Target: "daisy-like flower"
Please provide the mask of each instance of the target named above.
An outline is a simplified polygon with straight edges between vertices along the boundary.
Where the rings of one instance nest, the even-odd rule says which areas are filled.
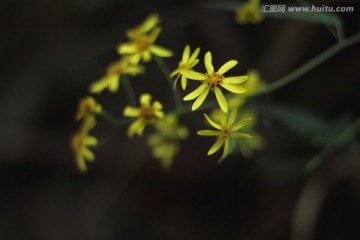
[[[141,24],[131,29],[126,31],[126,35],[130,40],[136,39],[141,36],[147,33],[156,27],[157,25],[160,21],[159,15],[154,13],[155,14],[150,14],[145,21]]]
[[[202,136],[216,136],[217,138],[216,142],[210,149],[207,154],[210,155],[216,153],[224,144],[224,151],[223,149],[222,159],[226,157],[229,151],[230,141],[231,138],[251,138],[251,135],[243,133],[237,133],[238,130],[243,127],[251,121],[251,118],[247,118],[234,124],[236,119],[237,111],[235,108],[231,113],[227,120],[227,114],[223,112],[220,112],[220,123],[217,123],[211,119],[205,114],[204,114],[206,118],[210,125],[218,130],[201,130],[196,133]]]
[[[180,149],[180,140],[185,140],[188,136],[188,129],[183,125],[178,125],[178,119],[176,114],[168,114],[160,121],[155,124],[156,132],[147,138],[147,144],[152,150],[152,154],[154,158],[160,161],[162,166],[164,170],[168,170],[172,166],[174,157],[177,155]]]
[[[139,118],[131,124],[128,130],[129,137],[133,137],[135,135],[142,136],[143,131],[146,125],[151,124],[157,119],[161,119],[164,117],[164,113],[162,110],[162,105],[159,101],[155,101],[151,105],[152,95],[145,93],[140,96],[140,102],[141,106],[138,108],[130,106],[125,107],[123,115],[127,117],[134,117]]]
[[[218,71],[214,71],[211,52],[206,52],[204,60],[207,73],[204,74],[192,71],[182,73],[189,79],[198,80],[202,81],[202,84],[195,90],[184,97],[183,100],[186,101],[192,100],[196,98],[192,106],[192,110],[196,110],[202,104],[209,93],[210,89],[214,91],[217,100],[221,109],[226,113],[228,110],[228,105],[226,100],[220,88],[221,87],[229,91],[237,94],[246,92],[246,89],[239,84],[249,79],[245,76],[224,77],[223,74],[238,64],[237,60],[231,60],[227,62],[220,67]]]
[[[95,113],[97,113],[101,112],[101,105],[98,103],[96,101],[93,97],[89,96],[83,98],[79,101],[78,108],[78,109],[75,115],[75,119],[78,120],[79,120]]]
[[[114,62],[109,65],[104,76],[102,78],[95,82],[91,84],[89,89],[91,93],[101,93],[106,87],[109,91],[113,93],[117,91],[120,83],[121,75],[126,74],[133,76],[144,73],[144,69],[142,65],[133,64],[128,60],[131,60],[127,57],[124,57],[119,60]]]
[[[96,125],[95,117],[93,116],[89,116],[84,119],[81,129],[80,130],[80,131],[73,135],[73,136],[71,140],[71,147],[73,151],[77,167],[82,172],[86,172],[87,170],[86,161],[90,162],[94,161],[95,157],[95,156],[91,151],[89,148],[90,147],[97,145],[98,141],[95,137],[89,135],[89,131]]]
[[[119,45],[117,50],[119,54],[125,54],[130,56],[130,63],[136,64],[142,59],[143,62],[147,62],[151,61],[153,55],[161,57],[169,57],[173,55],[172,51],[169,50],[154,44],[155,41],[158,37],[161,31],[161,27],[156,27],[147,35],[142,35],[132,41],[133,42],[123,43]]]
[[[262,14],[261,13],[261,5],[260,0],[249,0],[245,5],[238,10],[236,12],[236,16],[235,18],[238,23],[242,25],[249,23],[256,24],[260,23],[263,19],[264,18]]]
[[[183,89],[184,90],[185,90],[187,83],[187,79],[185,75],[184,74],[185,72],[192,71],[191,69],[199,62],[199,58],[198,60],[197,57],[200,51],[200,48],[196,48],[196,50],[190,56],[190,47],[188,44],[183,51],[182,60],[178,63],[178,68],[171,73],[170,77],[173,77],[177,75],[174,85],[175,87],[178,78],[181,74],[181,85]]]

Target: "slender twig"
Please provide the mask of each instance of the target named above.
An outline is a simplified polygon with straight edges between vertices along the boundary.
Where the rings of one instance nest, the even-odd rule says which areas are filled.
[[[128,76],[126,75],[122,75],[122,81],[125,86],[126,93],[130,104],[134,106],[136,105],[136,96],[130,80]]]
[[[115,126],[123,126],[128,124],[132,122],[134,120],[131,118],[123,118],[119,119],[115,117],[103,109],[102,110],[101,112],[97,114],[97,116],[105,120]]]

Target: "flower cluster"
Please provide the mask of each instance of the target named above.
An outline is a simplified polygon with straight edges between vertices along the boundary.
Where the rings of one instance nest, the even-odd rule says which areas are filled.
[[[249,23],[256,24],[260,23],[263,19],[264,18],[262,14],[261,13],[261,1],[259,0],[250,0],[246,3],[236,11],[236,16],[235,18],[237,22],[238,23],[242,25]]]

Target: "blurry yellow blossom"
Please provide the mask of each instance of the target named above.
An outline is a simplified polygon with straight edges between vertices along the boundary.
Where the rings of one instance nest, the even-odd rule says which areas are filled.
[[[140,96],[140,102],[141,106],[138,108],[130,106],[125,107],[124,112],[124,116],[129,117],[134,117],[139,118],[131,124],[128,130],[128,133],[129,137],[133,137],[136,133],[138,136],[142,136],[143,131],[146,125],[151,124],[153,123],[155,119],[162,119],[164,116],[164,112],[163,114],[162,107],[163,107],[161,103],[155,100],[151,106],[152,95],[145,93]]]
[[[183,51],[182,60],[179,62],[178,67],[178,68],[171,73],[171,77],[173,77],[176,75],[177,75],[177,79],[181,74],[181,83],[182,89],[186,90],[185,89],[187,84],[187,79],[184,73],[190,71],[199,61],[197,58],[198,55],[200,51],[200,48],[197,48],[190,56],[190,47],[188,44]],[[176,85],[176,80],[175,83]]]
[[[126,31],[126,34],[128,38],[132,40],[136,39],[141,36],[148,33],[150,31],[157,26],[157,25],[160,21],[158,14],[152,14],[147,17],[147,18],[143,23],[131,29]]]
[[[75,119],[78,120],[79,120],[93,114],[94,113],[99,113],[101,110],[102,109],[100,104],[96,102],[96,101],[93,97],[89,96],[83,98],[79,101],[78,108],[78,109],[75,115]]]
[[[231,138],[251,138],[251,135],[243,133],[238,133],[237,131],[242,128],[250,122],[252,118],[247,118],[234,124],[237,114],[237,109],[233,109],[228,119],[227,114],[223,112],[220,112],[220,123],[215,122],[211,119],[205,114],[205,116],[210,125],[211,125],[218,130],[201,130],[196,133],[202,136],[216,136],[217,138],[216,142],[210,149],[207,154],[210,155],[216,152],[224,145],[224,149],[223,151],[222,158],[226,157],[229,151],[230,141]]]
[[[180,140],[185,140],[188,136],[188,129],[182,125],[178,125],[178,120],[176,114],[170,114],[165,116],[163,120],[158,122],[155,124],[156,132],[148,137],[147,141],[147,145],[152,149],[152,154],[154,158],[158,159],[161,163],[162,167],[167,171],[172,165],[175,155],[177,155],[180,149]]]
[[[95,82],[90,85],[90,92],[93,93],[99,93],[103,91],[103,90],[107,88],[110,92],[115,92],[117,91],[119,86],[120,80],[122,74],[127,74],[133,76],[140,74],[144,72],[144,68],[141,65],[133,64],[130,62],[128,57],[124,57],[119,60],[114,62],[109,65],[104,76],[102,78]]]
[[[235,18],[237,22],[238,23],[242,25],[249,23],[256,24],[260,23],[263,19],[264,18],[262,14],[261,13],[261,5],[260,0],[249,0],[245,5],[236,11],[236,16]]]
[[[226,113],[228,110],[228,105],[226,100],[221,90],[220,91],[220,86],[226,89],[231,92],[237,93],[237,94],[246,92],[246,89],[239,84],[249,79],[245,76],[225,77],[222,75],[239,63],[235,60],[231,60],[222,65],[216,73],[212,63],[212,57],[211,52],[206,52],[204,60],[207,73],[204,74],[192,71],[182,73],[188,78],[195,80],[199,80],[203,83],[199,87],[189,94],[184,97],[183,101],[188,101],[197,98],[194,102],[192,106],[192,110],[196,110],[204,101],[210,90],[210,89],[214,91],[217,100],[219,104],[221,109]]]
[[[246,82],[242,83],[242,86],[247,89],[246,93],[244,93],[244,96],[247,96],[255,93],[261,90],[266,86],[265,82],[261,79],[260,73],[257,70],[251,69],[247,71],[246,74],[248,76],[248,80]]]
[[[74,134],[71,140],[71,147],[73,151],[77,167],[82,172],[86,172],[87,170],[86,161],[90,162],[94,161],[95,157],[93,153],[90,151],[89,147],[95,146],[98,142],[96,138],[92,136],[89,136],[89,132],[96,124],[95,117],[93,116],[87,116],[83,121],[81,128],[76,134]]]
[[[141,59],[145,62],[149,62],[152,58],[152,54],[161,57],[169,57],[173,55],[172,51],[169,50],[154,44],[155,41],[158,37],[161,31],[161,27],[156,27],[147,35],[142,35],[138,37],[131,42],[123,43],[119,45],[117,50],[119,54],[123,54],[131,56],[130,63],[137,64]]]

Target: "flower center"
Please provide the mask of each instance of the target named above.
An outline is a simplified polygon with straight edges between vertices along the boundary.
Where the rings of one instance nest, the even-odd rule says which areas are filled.
[[[178,69],[188,69],[188,64],[186,63],[180,63],[178,67]]]
[[[215,72],[211,74],[207,74],[209,73],[205,74],[207,75],[207,79],[205,80],[208,86],[212,87],[211,88],[215,87],[220,84],[223,80],[224,77],[220,74],[216,72]]]
[[[220,136],[221,134],[221,137],[226,139],[230,137],[231,136],[231,132],[228,128],[224,127],[223,127]]]
[[[136,47],[139,53],[140,52],[141,52],[148,49],[149,45],[150,45],[148,40],[145,38],[139,38],[136,42]]]
[[[144,120],[147,121],[151,121],[154,116],[154,109],[150,106],[146,106],[148,107],[141,107],[140,110],[140,115],[139,117]]]
[[[107,74],[110,75],[117,74],[121,73],[122,69],[122,68],[119,63],[115,63],[111,65],[107,68]]]

